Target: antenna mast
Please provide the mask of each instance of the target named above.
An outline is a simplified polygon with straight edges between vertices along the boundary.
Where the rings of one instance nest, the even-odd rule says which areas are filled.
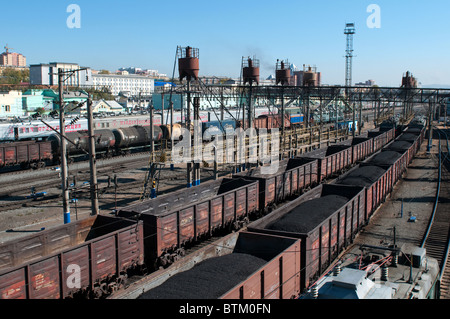
[[[353,36],[355,33],[355,27],[354,23],[347,23],[345,28],[344,33],[347,37],[346,52],[346,67],[345,86],[347,87],[351,87],[352,85],[352,69],[353,47]]]

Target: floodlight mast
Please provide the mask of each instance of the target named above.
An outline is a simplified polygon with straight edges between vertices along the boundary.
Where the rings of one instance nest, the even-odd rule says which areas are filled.
[[[344,33],[347,37],[346,52],[346,67],[345,86],[347,87],[351,87],[352,85],[352,69],[353,47],[353,36],[355,33],[355,27],[354,23],[347,23],[345,28]]]

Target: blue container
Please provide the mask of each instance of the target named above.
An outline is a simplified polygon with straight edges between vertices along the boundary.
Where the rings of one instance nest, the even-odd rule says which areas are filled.
[[[210,140],[212,136],[218,135],[220,133],[224,135],[229,131],[233,131],[236,127],[236,123],[234,120],[230,119],[229,120],[219,121],[215,121],[203,122],[202,125],[202,129],[203,139],[206,140]]]
[[[303,123],[304,119],[304,116],[299,114],[295,114],[297,115],[291,115],[290,120],[291,124],[298,124]]]

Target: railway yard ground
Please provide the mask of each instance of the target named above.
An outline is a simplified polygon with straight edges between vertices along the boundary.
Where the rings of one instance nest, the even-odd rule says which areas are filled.
[[[54,167],[35,170],[21,171],[4,174],[0,174],[0,243],[4,242],[59,225],[64,223],[62,208],[60,171]],[[97,158],[97,176],[99,191],[99,202],[100,214],[110,214],[116,207],[121,208],[141,199],[144,183],[148,169],[149,153],[143,152],[121,157],[106,159]],[[72,221],[88,217],[91,212],[91,203],[88,182],[90,178],[88,161],[70,163],[69,170],[69,181],[76,177],[78,190],[74,192],[70,191],[70,209]],[[175,170],[171,171],[168,163],[161,169],[158,191],[158,195],[186,187],[186,164],[175,165]],[[222,177],[227,175],[231,177],[232,165],[224,164],[218,165],[218,176]],[[202,167],[201,172],[201,182],[213,179],[213,169]],[[36,192],[46,192],[45,196],[37,200],[27,199],[33,186]],[[369,123],[364,127],[363,131],[374,129],[373,123]],[[118,185],[117,193],[112,179],[117,174]],[[327,140],[322,140],[322,146],[326,146]],[[108,176],[111,180],[108,188]]]
[[[432,139],[433,146],[428,152],[426,138],[407,171],[395,186],[393,191],[375,213],[370,222],[356,238],[352,246],[346,253],[358,255],[360,244],[388,247],[394,243],[394,228],[396,245],[409,244],[420,246],[429,223],[436,197],[438,173],[438,139]],[[59,172],[53,169],[42,169],[37,171],[30,171],[0,176],[0,243],[4,242],[59,225],[63,223],[62,205],[59,196],[61,191],[57,184]],[[110,214],[114,209],[123,207],[139,200],[142,194],[143,185],[148,167],[148,152],[121,158],[97,160],[99,191],[100,189],[99,202],[101,214]],[[71,202],[71,220],[87,218],[91,211],[91,202],[89,196],[89,187],[82,184],[89,180],[89,163],[84,162],[71,164],[69,176],[77,175],[78,195],[78,203]],[[161,194],[186,187],[186,168],[180,164],[172,172],[167,164],[162,170],[158,193]],[[448,166],[443,165],[442,184],[440,191],[439,209],[448,212],[450,211],[448,199],[450,195],[448,172]],[[37,192],[47,191],[45,199],[34,201],[26,198],[33,185]],[[213,179],[212,168],[201,168],[201,182]],[[219,176],[231,174],[231,166],[219,167]],[[448,288],[442,287],[441,299],[450,299]],[[108,177],[118,176],[117,194],[112,180],[108,181]],[[141,290],[139,281],[133,284],[133,289]],[[124,291],[118,295],[131,293]],[[112,298],[121,298],[119,295]],[[151,277],[159,275],[155,273]],[[24,180],[33,179],[29,182]]]
[[[405,244],[420,247],[423,241],[432,215],[437,193],[437,189],[439,158],[439,139],[433,139],[431,150],[427,151],[428,140],[426,138],[419,151],[411,163],[402,179],[397,184],[391,194],[375,213],[370,222],[358,235],[353,244],[345,253],[346,257],[353,255],[357,257],[361,254],[360,245],[369,245],[379,247],[393,247],[394,243],[398,248]],[[424,246],[428,255],[437,259],[440,265],[444,258],[443,250],[448,239],[448,218],[441,234],[432,233]],[[446,216],[450,210],[450,204],[448,200],[450,196],[448,166],[442,165],[442,177],[436,216],[442,211]],[[441,299],[450,299],[450,293],[448,287],[448,280],[449,272],[448,261],[441,280]],[[437,238],[432,236],[442,236]],[[329,269],[333,268],[334,263]],[[437,224],[438,220],[433,223]]]
[[[62,203],[60,196],[61,191],[60,186],[59,170],[51,169],[41,169],[43,170],[21,172],[0,176],[0,243],[4,242],[36,232],[63,224]],[[97,171],[99,190],[99,200],[100,214],[110,214],[116,207],[120,208],[140,199],[142,194],[144,182],[148,168],[148,153],[140,153],[121,158],[105,159],[97,159]],[[72,221],[88,217],[91,212],[91,202],[89,192],[89,163],[83,162],[70,164],[69,181],[73,181],[73,176],[77,176],[77,192],[71,192],[70,212]],[[158,190],[158,194],[172,191],[186,186],[186,168],[176,164],[173,172],[167,164],[161,171],[161,178]],[[212,169],[204,168],[201,172],[201,182],[214,178]],[[36,193],[48,192],[42,199],[34,200],[26,198],[31,194],[31,187],[35,187]],[[219,170],[219,176],[226,174],[229,167],[220,165]],[[118,186],[116,191],[113,179],[117,175]],[[72,201],[75,193],[78,202]],[[108,188],[108,175],[111,179]]]
[[[406,173],[383,204],[378,209],[375,213],[370,222],[361,232],[355,240],[355,244],[364,244],[379,246],[387,246],[393,244],[394,236],[394,226],[396,230],[396,243],[400,246],[405,243],[409,243],[415,245],[419,245],[430,219],[435,201],[438,173],[437,145],[438,141],[434,140],[432,149],[429,155],[426,151],[427,143],[423,143],[420,150],[408,168]],[[403,202],[403,215],[402,212],[402,200]]]
[[[416,246],[420,246],[431,217],[436,196],[438,173],[438,146],[439,140],[434,139],[431,150],[427,153],[427,140],[425,140],[403,177],[395,186],[393,191],[383,204],[379,207],[369,223],[355,239],[354,243],[342,255],[354,254],[358,256],[360,252],[359,246],[363,244],[376,246],[387,247],[393,244],[394,226],[396,230],[396,245],[410,244]],[[144,278],[130,286],[129,291],[123,291],[111,297],[113,298],[129,298],[136,295],[151,283],[151,279]],[[440,200],[441,209],[450,211],[447,200],[450,195],[448,187],[441,187]],[[166,270],[161,270],[150,277],[159,280],[167,275]],[[449,299],[448,290],[443,289],[441,299]],[[219,246],[224,245],[220,240],[212,245]],[[448,180],[443,177],[442,184],[448,184]],[[403,202],[403,215],[402,212],[402,200]]]

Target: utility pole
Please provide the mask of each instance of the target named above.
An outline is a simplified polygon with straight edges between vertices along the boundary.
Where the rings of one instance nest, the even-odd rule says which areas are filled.
[[[90,175],[90,186],[91,206],[92,210],[91,215],[95,216],[99,214],[98,193],[97,175],[96,168],[96,161],[95,142],[95,138],[93,126],[92,101],[91,96],[89,93],[87,103],[88,123],[89,145],[89,153]]]
[[[153,131],[154,133],[154,125],[153,121],[154,113],[153,105],[153,101],[149,104],[150,124],[150,133],[149,131],[150,137],[149,135],[150,141],[150,149],[151,163],[153,164],[155,160],[155,149]]]
[[[191,102],[190,81],[188,78],[187,83],[187,113],[185,123],[186,128],[190,133],[191,131],[191,122],[190,118],[191,112],[191,108],[190,104]],[[187,169],[187,188],[191,188],[193,185],[193,180],[192,173],[193,175],[192,163],[192,159],[191,159],[186,163]],[[189,133],[189,137],[191,138],[191,136]],[[189,142],[191,143],[192,139]]]
[[[173,134],[174,128],[173,130],[174,120],[173,114],[174,108],[173,102],[171,99],[170,104],[170,132],[172,137],[173,135]],[[174,169],[174,164],[172,161],[170,165],[170,170],[173,171]],[[171,144],[171,148],[173,149],[174,145]],[[173,142],[173,137],[172,140]]]
[[[429,111],[428,128],[428,132],[429,136],[427,148],[427,153],[430,153],[432,146],[432,125],[433,119],[434,105],[434,101],[431,100],[431,98],[430,96],[429,103]]]
[[[59,100],[59,114],[61,146],[61,181],[63,202],[63,206],[64,224],[70,223],[70,212],[69,201],[68,178],[68,172],[66,148],[67,144],[65,136],[65,122],[64,109],[63,86],[63,79],[64,73],[62,69],[58,69],[58,78]]]
[[[193,147],[194,153],[194,161],[193,168],[194,166],[193,177],[193,186],[200,186],[200,165],[202,148],[201,139],[201,129],[199,130],[201,124],[199,115],[200,99],[199,97],[194,97],[193,105],[194,109],[194,143]]]
[[[359,111],[358,128],[358,135],[361,135],[362,123],[362,102],[362,92],[360,92],[359,95]]]

